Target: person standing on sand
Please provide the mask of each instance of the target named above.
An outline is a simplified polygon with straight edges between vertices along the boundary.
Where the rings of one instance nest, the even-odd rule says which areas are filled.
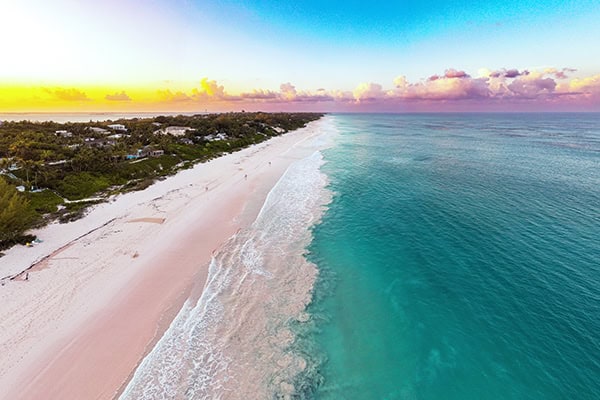
[[[26,281],[30,280],[29,279],[29,272],[27,272],[25,278]]]

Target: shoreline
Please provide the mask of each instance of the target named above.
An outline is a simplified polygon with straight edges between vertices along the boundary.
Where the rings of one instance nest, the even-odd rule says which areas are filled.
[[[310,318],[304,311],[312,296],[312,289],[318,271],[316,265],[305,260],[305,249],[312,239],[310,228],[317,224],[331,199],[331,193],[326,189],[327,177],[319,170],[323,162],[321,153],[317,151],[311,155],[293,163],[269,193],[258,215],[252,225],[239,231],[216,253],[211,262],[209,278],[199,299],[190,298],[152,351],[144,359],[120,399],[150,400],[156,398],[218,398],[231,400],[253,398],[291,398],[296,391],[295,380],[307,364],[302,354],[288,350],[295,339],[292,324],[308,322]]]
[[[40,230],[39,236],[47,239],[36,248],[11,250],[0,261],[0,272],[18,269],[18,264],[5,267],[7,260],[19,260],[23,266],[28,260],[18,256],[30,250],[29,259],[44,256],[43,267],[30,270],[30,281],[11,281],[0,289],[0,315],[3,327],[0,331],[0,351],[4,355],[0,364],[0,386],[11,388],[5,395],[12,399],[57,398],[113,398],[123,391],[139,364],[152,349],[177,314],[195,286],[204,286],[212,254],[234,234],[254,221],[268,193],[292,162],[303,157],[309,149],[305,142],[320,134],[319,128],[328,118],[324,117],[301,129],[183,171],[140,192],[123,195],[110,203],[97,206],[82,220],[60,226],[52,225]],[[60,230],[70,231],[56,239]],[[104,224],[90,232],[89,226]]]

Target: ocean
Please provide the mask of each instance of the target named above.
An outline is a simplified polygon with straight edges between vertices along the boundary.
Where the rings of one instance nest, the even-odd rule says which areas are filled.
[[[304,399],[463,399],[600,399],[600,114],[424,114],[420,115],[340,115],[335,117],[339,133],[335,146],[324,152],[324,170],[334,197],[320,224],[314,228],[308,259],[319,267],[319,276],[308,311],[313,317],[313,326],[302,328],[298,347],[310,361],[311,367],[304,373]]]
[[[516,399],[600,399],[600,114],[339,114],[326,116],[320,123],[334,145],[292,165],[270,193],[254,225],[232,238],[212,261],[208,282],[200,299],[189,300],[153,351],[143,361],[121,398],[126,399],[180,398],[185,399],[417,399],[421,400]]]

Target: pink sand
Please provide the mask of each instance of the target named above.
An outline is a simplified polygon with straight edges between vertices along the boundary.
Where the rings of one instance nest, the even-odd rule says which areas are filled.
[[[302,129],[182,172],[143,191],[120,196],[109,203],[98,206],[82,220],[64,225],[55,224],[35,232],[44,242],[32,248],[19,247],[10,250],[0,261],[0,277],[14,276],[45,257],[44,261],[30,270],[29,280],[9,280],[0,290],[0,397],[6,399],[110,399],[115,397],[129,380],[136,367],[169,325],[194,286],[205,281],[211,255],[234,233],[254,220],[269,191],[292,161],[307,155],[309,148],[301,144],[316,135],[322,122],[315,122]]]

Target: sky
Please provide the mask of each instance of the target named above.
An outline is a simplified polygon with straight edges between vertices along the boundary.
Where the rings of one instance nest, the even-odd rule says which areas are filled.
[[[448,0],[405,0],[385,2],[322,0],[318,1],[232,0],[0,0],[0,112],[183,111],[228,111],[251,110],[372,112],[483,111],[600,111],[600,0],[480,0],[476,2]]]

